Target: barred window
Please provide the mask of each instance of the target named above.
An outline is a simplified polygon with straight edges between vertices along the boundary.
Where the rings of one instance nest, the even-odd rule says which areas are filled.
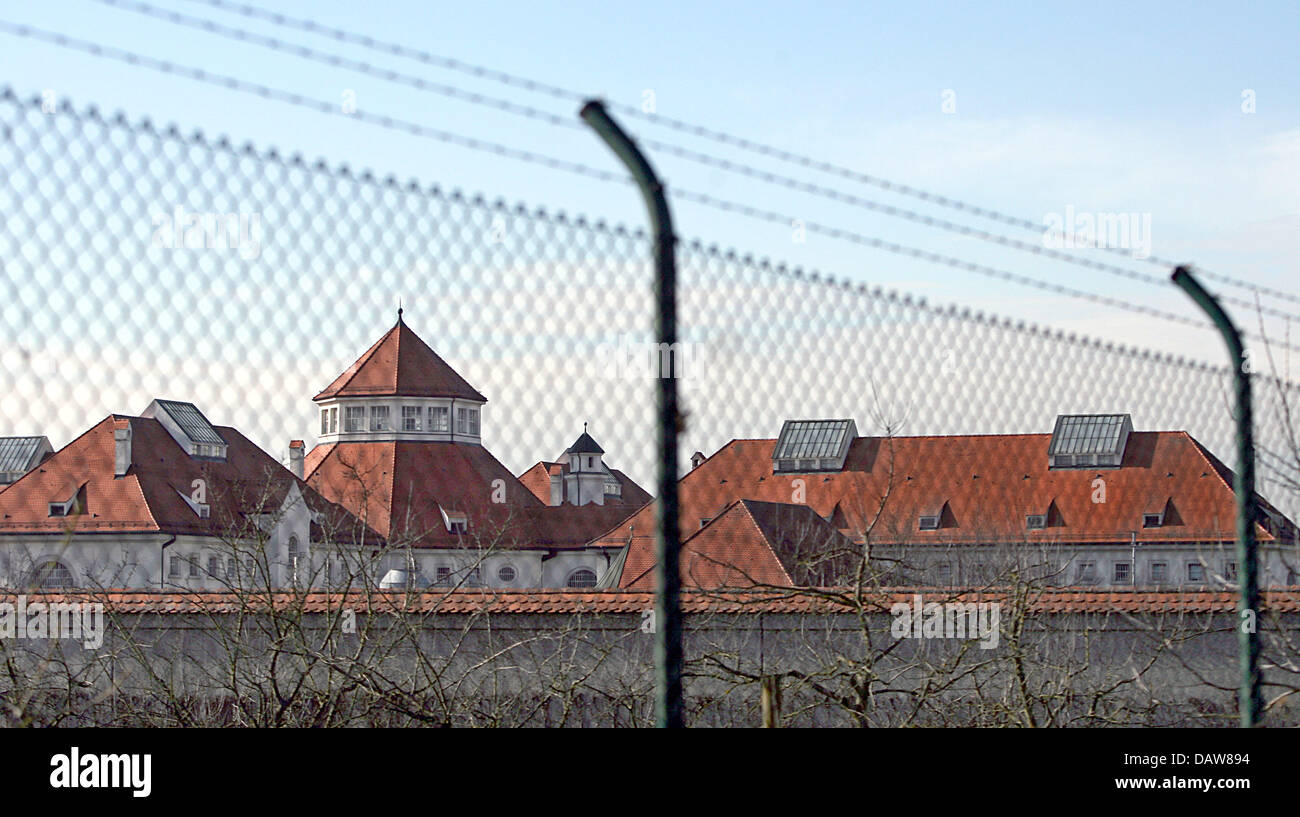
[[[52,560],[44,563],[37,568],[34,574],[34,584],[43,589],[53,589],[71,587],[73,583],[73,578],[70,570],[60,562]]]
[[[573,588],[594,588],[597,583],[597,577],[595,572],[586,568],[580,568],[570,573],[566,583],[566,587]]]

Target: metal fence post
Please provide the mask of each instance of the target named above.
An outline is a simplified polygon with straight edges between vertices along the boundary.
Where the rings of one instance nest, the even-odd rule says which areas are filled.
[[[583,106],[580,115],[624,163],[640,189],[646,205],[654,235],[656,313],[655,332],[660,350],[668,349],[669,358],[662,358],[658,379],[658,453],[656,534],[656,618],[655,641],[656,682],[656,714],[658,727],[682,727],[682,633],[679,562],[680,530],[678,523],[677,466],[678,405],[676,375],[682,363],[677,349],[675,235],[664,189],[652,167],[630,137],[611,119],[601,102],[592,99]],[[672,368],[666,372],[661,369],[665,359]]]
[[[1234,488],[1237,504],[1236,545],[1239,591],[1237,628],[1238,632],[1240,683],[1238,694],[1239,718],[1241,727],[1255,727],[1262,717],[1263,707],[1259,666],[1259,601],[1257,553],[1254,527],[1257,514],[1255,490],[1251,386],[1250,377],[1244,370],[1245,356],[1240,334],[1215,297],[1205,290],[1186,267],[1180,266],[1173,273],[1172,280],[1190,296],[1209,316],[1224,338],[1232,362],[1235,392],[1237,466],[1234,472]],[[1248,620],[1254,626],[1246,627]]]

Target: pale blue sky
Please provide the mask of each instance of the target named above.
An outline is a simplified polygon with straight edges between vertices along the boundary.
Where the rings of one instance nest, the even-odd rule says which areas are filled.
[[[637,106],[653,90],[657,111],[1042,223],[1046,214],[1075,211],[1150,213],[1154,253],[1300,294],[1300,242],[1300,4],[1092,3],[905,3],[371,3],[262,0],[262,7]],[[632,190],[296,108],[0,33],[0,79],[25,96],[49,90],[74,102],[181,126],[511,200],[641,225],[645,214]],[[5,5],[0,17],[333,101],[352,90],[360,108],[615,171],[617,164],[592,134],[579,129],[560,129],[206,34],[87,0]],[[1211,334],[814,236],[799,245],[786,228],[676,202],[680,233],[826,272],[1111,339],[1222,362],[1219,341]],[[682,187],[1187,315],[1197,314],[1176,288],[1139,285],[733,176],[651,152],[671,187]],[[185,0],[158,0],[159,5],[576,117],[575,106],[233,15]],[[633,120],[630,130],[894,204],[1036,241],[1040,238],[743,153]],[[378,335],[390,319],[376,315],[359,334]],[[1256,113],[1241,110],[1246,88],[1254,92]],[[1137,270],[1166,278],[1168,270],[1129,262]],[[955,114],[941,108],[948,90],[955,94]]]
[[[1049,211],[1151,212],[1154,252],[1286,289],[1296,280],[1294,228],[1300,208],[1300,96],[1293,78],[1300,76],[1300,6],[1293,4],[1093,3],[1075,7],[1062,4],[652,3],[358,3],[267,0],[263,7],[635,105],[652,89],[659,113],[711,126],[1041,222]],[[470,190],[640,224],[645,218],[629,190],[420,139],[5,35],[0,38],[0,75],[23,94],[49,89],[61,96],[155,119]],[[87,0],[6,6],[5,18],[330,100],[352,89],[361,108],[608,168],[616,165],[594,138],[231,41]],[[963,301],[1049,322],[1063,311],[1055,298],[816,237],[796,246],[785,229],[678,202],[680,232],[856,278]],[[1181,310],[1180,294],[1126,286],[1107,276],[977,245],[881,216],[765,186],[669,157],[653,157],[672,184],[1089,289]],[[163,2],[168,7],[572,115],[570,105],[227,14],[198,2]],[[916,204],[631,121],[632,129],[909,207]],[[1132,341],[1160,339],[1123,314],[1082,306],[1067,311],[1084,322],[1114,319],[1111,331]],[[1241,112],[1243,89],[1256,92],[1256,114]],[[956,114],[940,109],[944,90],[955,92]]]

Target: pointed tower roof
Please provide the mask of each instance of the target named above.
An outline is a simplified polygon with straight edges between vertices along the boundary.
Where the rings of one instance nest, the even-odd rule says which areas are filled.
[[[317,401],[342,396],[396,396],[460,398],[482,402],[488,400],[466,381],[405,324],[399,312],[398,322],[348,369],[313,399]]]
[[[588,433],[584,423],[584,431],[578,439],[566,450],[565,454],[603,454],[605,452]]]

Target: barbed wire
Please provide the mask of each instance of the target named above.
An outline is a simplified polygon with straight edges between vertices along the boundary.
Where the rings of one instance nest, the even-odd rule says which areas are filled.
[[[233,157],[252,157],[272,165],[310,170],[375,188],[417,193],[439,201],[461,202],[499,214],[573,227],[603,235],[649,242],[649,233],[642,227],[619,224],[518,202],[511,204],[505,200],[424,183],[412,177],[403,182],[394,174],[381,175],[367,169],[355,169],[345,163],[331,163],[323,157],[308,161],[301,153],[285,154],[273,148],[259,149],[251,140],[238,144],[225,136],[210,137],[197,129],[185,135],[177,125],[162,126],[145,117],[133,122],[124,110],[107,116],[92,104],[79,111],[69,99],[60,100],[57,113],[83,122],[88,121],[146,133],[181,145],[195,145]],[[952,319],[1078,347],[1225,377],[1230,374],[1229,368],[1182,356],[1058,329],[1030,321],[1002,316],[954,303],[944,304],[911,294],[731,249],[697,238],[679,238],[679,247],[706,259],[733,262],[773,276],[809,283],[925,313],[935,318]],[[0,86],[0,100],[41,112],[45,103],[38,94],[24,98],[10,85]],[[1265,385],[1289,390],[1300,389],[1300,384],[1277,374],[1250,373],[1252,377]],[[759,216],[785,220],[780,213]],[[724,201],[725,206],[745,206]]]
[[[583,164],[456,133],[394,117],[360,111],[345,113],[338,105],[301,94],[140,54],[135,52],[0,19],[0,32],[46,41],[59,46],[244,93],[332,115],[342,116],[385,128],[604,181],[630,184],[627,175],[602,170]],[[672,188],[672,195],[707,206],[761,220],[791,225],[798,222],[810,231],[864,246],[949,267],[956,270],[985,276],[1209,331],[1214,328],[1205,321],[1058,284],[1048,283],[1034,278],[953,257],[876,238],[843,228],[837,228],[679,188]],[[1274,346],[1300,351],[1300,347],[1275,342]]]
[[[708,127],[644,110],[637,106],[606,100],[606,106],[617,112],[677,131],[787,163],[814,170],[1017,228],[1042,233],[1043,225],[1029,220],[818,159]],[[322,36],[411,60],[570,102],[581,103],[591,95],[484,66],[321,24],[311,20],[296,18],[230,0],[189,0],[231,13]],[[1197,273],[1205,278],[1299,304],[1300,296],[1250,281],[1196,267]],[[1185,262],[1150,254],[1138,260],[1166,269],[1171,269]],[[1072,233],[1064,231],[1055,234],[1075,246],[1095,243]],[[1093,248],[1128,257],[1129,253],[1122,248],[1102,244]],[[110,0],[98,0],[113,5],[122,5]]]
[[[1168,279],[1142,273],[1112,264],[1081,257],[1049,247],[1024,241],[898,207],[796,178],[774,173],[652,138],[640,138],[639,142],[659,152],[763,182],[956,234],[1164,289],[1169,287]],[[104,5],[141,14],[229,39],[257,45],[268,49],[466,102],[487,107],[564,128],[580,129],[580,124],[571,117],[564,117],[533,107],[443,84],[430,82],[422,78],[314,49],[248,30],[224,25],[212,20],[183,14],[135,0],[93,0]],[[1258,311],[1267,315],[1300,322],[1300,315],[1229,295],[1219,294],[1224,302]],[[1004,279],[1019,284],[1034,278],[1024,275],[1020,281],[1013,277]]]

